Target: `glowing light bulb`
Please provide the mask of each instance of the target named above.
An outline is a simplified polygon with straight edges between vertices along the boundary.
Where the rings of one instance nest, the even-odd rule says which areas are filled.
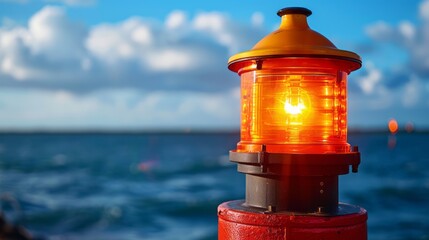
[[[302,112],[305,108],[305,106],[302,100],[303,99],[299,99],[298,104],[292,104],[290,100],[286,100],[284,107],[284,109],[286,113],[294,115],[301,114]]]
[[[305,115],[307,115],[307,109],[309,106],[309,97],[306,91],[302,87],[302,77],[298,75],[294,75],[290,77],[289,84],[285,96],[284,105],[283,107],[286,114],[286,120],[285,125],[297,126],[302,125]],[[292,131],[298,131],[301,129],[295,129]]]

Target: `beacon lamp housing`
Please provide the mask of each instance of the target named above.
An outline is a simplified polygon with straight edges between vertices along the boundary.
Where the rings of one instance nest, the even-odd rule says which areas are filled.
[[[357,54],[347,51],[337,49],[334,44],[322,35],[310,29],[307,22],[307,17],[311,14],[310,10],[303,8],[284,8],[277,13],[282,19],[279,29],[262,39],[249,51],[239,53],[231,57],[228,62],[229,69],[239,74],[241,78],[241,140],[237,147],[238,152],[252,152],[261,150],[261,146],[265,145],[268,152],[290,152],[309,153],[346,152],[350,151],[350,146],[347,142],[347,77],[349,73],[361,67],[361,59]]]
[[[228,62],[228,68],[238,74],[241,79],[241,134],[237,149],[230,152],[230,160],[238,164],[238,171],[246,175],[246,197],[244,201],[233,201],[219,205],[219,239],[258,239],[258,237],[240,237],[239,227],[246,226],[250,216],[254,226],[258,222],[263,222],[268,218],[275,221],[292,216],[303,216],[302,221],[313,222],[317,227],[321,216],[333,218],[331,229],[325,228],[327,238],[332,239],[327,232],[340,227],[342,219],[348,218],[351,222],[342,236],[351,239],[366,239],[366,211],[358,206],[339,203],[338,194],[338,176],[352,171],[357,172],[360,161],[360,154],[357,147],[351,147],[347,142],[347,75],[361,67],[361,58],[355,53],[338,49],[326,37],[308,28],[307,17],[312,13],[307,8],[282,8],[277,14],[282,18],[279,29],[268,35],[255,45],[251,50],[233,55]],[[266,222],[262,224],[270,231],[285,231],[294,225],[293,221],[286,221],[283,226],[277,224],[275,229]],[[352,231],[364,232],[353,238]],[[278,239],[269,233],[265,238]],[[235,231],[233,238],[230,231]],[[305,224],[300,227],[306,228]]]

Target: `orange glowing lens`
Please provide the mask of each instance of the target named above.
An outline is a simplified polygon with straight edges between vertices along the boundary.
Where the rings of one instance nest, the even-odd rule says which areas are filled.
[[[257,69],[254,64],[241,69],[240,73],[241,77],[242,102],[241,119],[241,140],[238,144],[237,151],[261,151],[261,145],[265,145],[268,152],[294,152],[301,153],[310,152],[315,153],[338,152],[346,152],[351,149],[347,141],[347,97],[346,92],[347,72],[339,69],[343,69],[341,60],[317,59],[306,58],[296,59],[280,58],[264,60],[262,68]]]

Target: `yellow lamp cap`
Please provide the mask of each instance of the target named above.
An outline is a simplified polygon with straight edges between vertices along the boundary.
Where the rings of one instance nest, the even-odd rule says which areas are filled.
[[[352,71],[359,69],[362,64],[360,56],[353,52],[338,49],[332,42],[318,32],[314,31],[308,26],[307,19],[312,13],[309,9],[298,7],[292,7],[279,10],[277,15],[281,17],[281,23],[279,29],[271,33],[258,42],[251,50],[239,53],[230,57],[228,64],[228,68],[236,73],[244,65],[239,63],[250,60],[263,60],[269,58],[296,57],[304,57],[327,58],[340,59],[348,61],[350,65],[348,69]]]

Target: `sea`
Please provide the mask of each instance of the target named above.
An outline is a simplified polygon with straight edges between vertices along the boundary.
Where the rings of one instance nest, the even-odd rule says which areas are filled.
[[[233,132],[206,133],[202,132],[118,133],[0,133],[0,210],[9,222],[23,227],[38,239],[57,240],[113,240],[120,239],[131,240],[138,239],[217,240],[217,206],[222,202],[244,198],[245,184],[244,175],[237,172],[236,165],[229,162],[228,151],[235,148],[240,134]],[[348,138],[349,144],[359,146],[362,161],[358,173],[352,173],[340,177],[340,201],[360,206],[368,210],[368,238],[374,240],[429,239],[429,132],[400,132],[394,135],[386,132],[351,132]]]

